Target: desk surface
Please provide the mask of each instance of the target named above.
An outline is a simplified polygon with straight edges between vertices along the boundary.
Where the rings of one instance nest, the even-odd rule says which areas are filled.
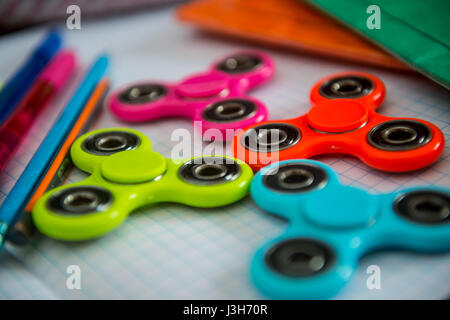
[[[262,298],[249,280],[249,265],[252,254],[264,242],[280,233],[287,224],[263,212],[248,197],[238,203],[221,209],[201,210],[173,204],[163,204],[141,210],[130,216],[120,228],[98,240],[82,243],[67,243],[53,240],[37,234],[29,246],[20,248],[8,245],[1,255],[0,272],[0,298],[54,298],[77,299],[81,298],[244,299]],[[173,15],[173,7],[94,21],[82,21],[82,30],[66,31],[67,45],[77,49],[84,66],[88,65],[95,55],[103,51],[108,52],[112,57],[111,78],[113,87],[139,79],[177,80],[190,73],[203,70],[214,58],[238,49],[249,48],[251,44],[213,37],[196,31],[177,22]],[[450,134],[449,92],[416,74],[399,73],[273,49],[264,49],[274,56],[278,69],[273,82],[249,94],[265,102],[269,109],[271,119],[289,118],[305,113],[309,108],[309,91],[313,83],[327,74],[347,70],[358,70],[374,73],[386,83],[387,99],[379,112],[391,116],[419,117],[434,123],[445,132],[447,140]],[[391,251],[372,254],[363,259],[351,283],[336,298],[355,299],[440,299],[450,295],[450,254],[430,255]],[[362,187],[374,192],[388,192],[408,186],[434,184],[449,187],[450,154],[448,143],[442,158],[430,168],[407,174],[391,174],[374,171],[355,159],[343,156],[318,157],[338,171],[344,183]],[[4,175],[0,176],[0,202],[4,199],[68,98],[69,90],[51,105],[32,130]],[[38,42],[44,31],[42,26],[0,38],[0,79],[4,81],[21,62],[34,44]],[[183,119],[169,119],[147,124],[131,125],[149,136],[156,151],[168,157],[177,141],[170,141],[170,133],[177,128],[185,128],[193,133],[191,122]],[[82,290],[66,289],[67,269],[68,265],[78,265],[82,269]],[[381,268],[381,290],[368,290],[366,268],[374,263]],[[108,111],[104,110],[94,128],[125,125],[116,121]],[[87,175],[79,171],[74,171],[68,181],[78,181]]]

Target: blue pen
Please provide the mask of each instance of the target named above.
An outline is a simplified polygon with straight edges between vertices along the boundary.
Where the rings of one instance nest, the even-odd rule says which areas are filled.
[[[16,223],[28,202],[29,198],[45,173],[50,163],[78,118],[88,99],[98,83],[105,73],[109,62],[107,56],[100,56],[95,62],[87,74],[58,119],[51,129],[20,177],[0,208],[0,246],[4,243],[5,237],[9,227]]]
[[[39,45],[30,55],[27,60],[4,86],[0,93],[0,124],[5,120],[24,95],[40,72],[52,58],[62,45],[62,37],[55,31],[50,31]]]

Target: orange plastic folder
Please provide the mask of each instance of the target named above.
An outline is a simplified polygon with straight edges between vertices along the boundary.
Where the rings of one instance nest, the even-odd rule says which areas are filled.
[[[198,0],[186,4],[180,7],[177,12],[177,16],[180,20],[191,23],[208,31],[249,39],[268,44],[281,46],[368,64],[403,70],[410,69],[407,65],[401,62],[315,9],[297,0]]]

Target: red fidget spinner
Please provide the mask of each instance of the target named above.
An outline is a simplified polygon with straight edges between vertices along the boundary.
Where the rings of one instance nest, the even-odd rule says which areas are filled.
[[[310,99],[313,106],[308,113],[297,118],[286,120],[274,120],[252,125],[235,136],[232,145],[232,151],[235,157],[247,162],[254,170],[258,170],[270,162],[311,157],[317,155],[335,153],[352,155],[360,159],[369,166],[385,171],[396,172],[406,172],[426,167],[438,159],[444,148],[444,135],[434,124],[423,120],[410,118],[394,118],[381,115],[374,111],[381,105],[385,95],[385,86],[381,80],[370,74],[358,72],[346,72],[336,74],[323,78],[314,85],[310,94]]]

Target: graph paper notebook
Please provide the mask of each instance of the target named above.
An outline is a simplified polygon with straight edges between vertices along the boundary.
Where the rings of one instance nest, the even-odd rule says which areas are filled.
[[[162,204],[142,209],[134,213],[118,229],[95,241],[70,243],[53,240],[37,234],[29,246],[21,248],[8,245],[0,260],[0,298],[53,298],[76,299],[82,298],[239,299],[252,299],[263,298],[250,282],[249,267],[253,252],[269,238],[277,236],[286,227],[286,223],[260,211],[248,197],[238,203],[219,209],[200,209],[174,204]],[[112,57],[111,80],[112,88],[140,79],[156,79],[175,81],[190,73],[203,70],[215,58],[238,49],[249,48],[247,44],[226,41],[197,33],[177,23],[170,9],[83,25],[81,32],[66,32],[67,43],[72,47],[79,48],[82,64],[87,65],[99,51],[107,51]],[[373,254],[363,259],[353,280],[336,298],[341,299],[445,299],[450,293],[450,254],[430,255],[391,251]],[[355,69],[355,65],[302,55],[266,49],[275,59],[278,69],[272,82],[249,93],[267,105],[271,119],[286,119],[305,113],[310,107],[308,100],[310,87],[320,78],[331,73]],[[358,67],[358,70],[373,73],[385,82],[387,89],[387,99],[378,112],[391,116],[416,117],[431,121],[443,130],[448,140],[450,133],[449,92],[421,76],[384,71],[374,68]],[[339,173],[343,183],[358,186],[374,192],[385,192],[415,185],[450,185],[450,152],[448,145],[441,159],[430,168],[407,174],[382,173],[369,168],[359,161],[350,157],[331,156],[316,158],[332,166]],[[119,122],[105,109],[92,129],[124,125],[144,132],[152,141],[154,150],[170,158],[172,148],[179,142],[169,140],[174,129],[186,129],[197,139],[190,120],[170,119],[132,125]],[[4,198],[17,178],[67,99],[71,92],[49,108],[40,125],[35,127],[16,157],[0,180],[2,198]],[[43,30],[36,29],[0,39],[0,78],[4,78],[20,63],[16,57],[23,57],[32,44],[42,35]],[[381,290],[369,290],[366,286],[367,277],[366,270],[369,265],[378,265],[381,270]],[[80,266],[81,273],[81,290],[69,290],[66,286],[67,268],[72,265]],[[78,181],[87,175],[75,170],[69,178],[70,182]]]

